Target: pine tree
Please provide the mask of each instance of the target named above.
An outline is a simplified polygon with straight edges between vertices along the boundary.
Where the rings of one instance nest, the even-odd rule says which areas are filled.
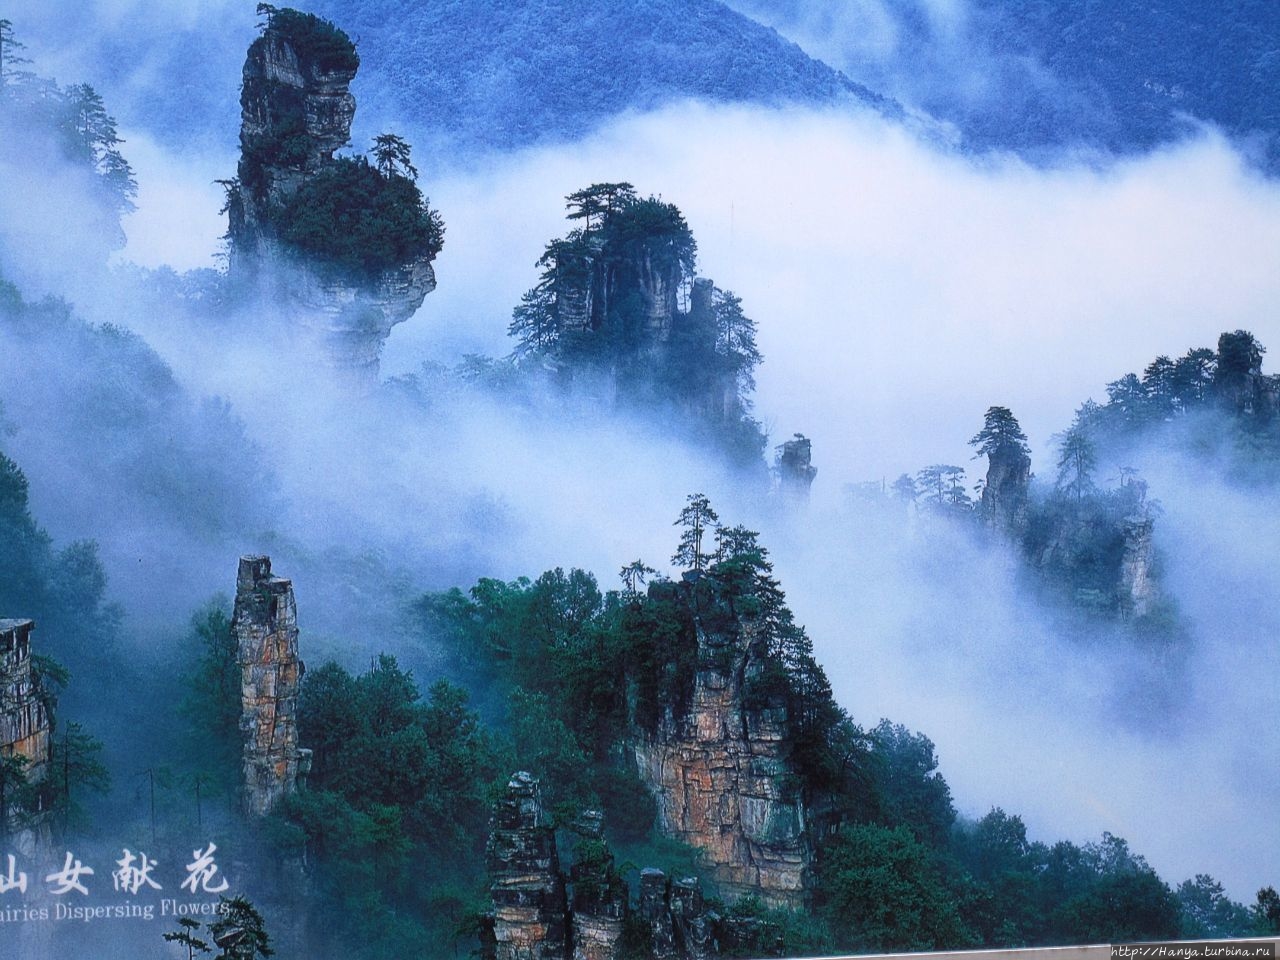
[[[239,896],[231,899],[220,897],[220,917],[208,925],[209,933],[220,950],[217,960],[253,960],[257,957],[271,957],[275,952],[271,949],[269,937],[265,930],[263,917],[248,899]]]
[[[54,805],[62,808],[62,826],[64,835],[83,812],[73,798],[73,791],[87,790],[101,794],[108,792],[111,784],[110,773],[101,758],[104,748],[102,742],[88,733],[80,723],[70,722],[51,748],[51,762],[58,788]]]
[[[1078,422],[1055,438],[1059,445],[1058,473],[1057,484],[1059,489],[1065,491],[1078,502],[1093,489],[1093,472],[1096,467],[1096,454],[1094,445],[1086,429]]]
[[[517,339],[517,345],[513,353],[515,359],[520,360],[530,355],[541,356],[550,354],[558,342],[561,331],[554,293],[551,284],[543,282],[522,295],[521,303],[513,310],[513,318],[508,330],[509,335]]]
[[[1029,455],[1030,451],[1026,436],[1010,409],[1002,406],[992,406],[987,411],[984,418],[984,426],[968,443],[978,448],[975,457],[998,455],[1016,451],[1023,455]]]
[[[200,927],[200,922],[185,916],[178,919],[180,929],[176,931],[163,933],[163,939],[168,942],[175,942],[187,947],[188,951],[188,960],[194,960],[196,953],[210,953],[210,945],[205,941],[194,936]]]
[[[643,586],[648,578],[656,573],[655,569],[644,564],[642,560],[638,559],[622,567],[619,575],[624,585],[625,594],[630,598],[634,598],[638,595],[639,587]]]
[[[18,55],[17,51],[25,49],[25,45],[15,38],[11,21],[7,19],[0,19],[0,92],[7,86],[7,77],[12,76],[16,65],[30,63],[29,59]]]
[[[418,178],[418,171],[411,162],[411,147],[404,139],[394,134],[375,135],[372,147],[368,153],[374,157],[376,168],[388,179],[394,176],[402,176],[416,182]]]
[[[137,183],[132,169],[117,147],[124,141],[119,138],[115,119],[107,112],[102,98],[89,84],[77,84],[67,89],[65,96],[68,109],[66,134],[71,153],[92,165],[99,177],[113,208],[119,213],[128,213],[135,209],[133,201],[137,194]]]
[[[891,486],[894,496],[904,503],[914,503],[920,494],[915,481],[910,475],[904,473],[897,478]]]
[[[763,360],[755,339],[757,329],[755,321],[746,316],[742,308],[742,299],[728,290],[715,292],[716,349],[737,381],[739,401],[745,408],[745,394],[755,389],[754,370]]]
[[[703,538],[707,531],[719,523],[719,519],[706,496],[702,494],[690,494],[686,505],[673,525],[684,527],[677,550],[671,559],[672,564],[684,569],[702,571],[705,565],[706,557],[703,551]]]
[[[964,506],[968,504],[969,498],[961,483],[965,473],[964,468],[953,465],[935,464],[927,467],[919,472],[916,479],[923,492],[930,494],[938,505]]]
[[[633,184],[626,182],[598,183],[566,196],[567,219],[574,220],[581,219],[585,221],[585,229],[589,232],[593,229],[604,225],[615,212],[637,201]],[[596,221],[593,225],[593,217]]]

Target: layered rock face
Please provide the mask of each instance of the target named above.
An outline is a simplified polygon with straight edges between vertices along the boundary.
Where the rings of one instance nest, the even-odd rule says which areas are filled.
[[[748,707],[747,686],[765,667],[763,644],[757,628],[748,619],[730,623],[698,624],[698,668],[688,705],[682,708],[668,707],[654,732],[640,733],[633,748],[639,771],[656,798],[662,832],[703,851],[713,877],[726,901],[756,895],[769,906],[799,909],[805,904],[810,878],[811,855],[806,828],[806,810],[795,786],[798,779],[793,768],[785,707],[771,706]]]
[[[1245,331],[1238,330],[1233,333],[1225,332],[1219,336],[1217,352],[1218,360],[1213,386],[1220,402],[1229,410],[1243,417],[1263,422],[1267,422],[1280,415],[1280,376],[1262,374],[1263,350],[1253,337]]]
[[[6,806],[3,832],[20,851],[31,855],[48,836],[47,784],[50,766],[52,727],[49,705],[32,672],[30,637],[34,624],[30,619],[0,619],[0,757],[22,756],[27,761],[23,768],[23,774],[29,787],[33,788],[34,807]]]
[[[586,811],[573,827],[585,843],[580,843],[579,850],[590,849],[592,856],[575,862],[569,874],[573,892],[571,900],[572,960],[611,960],[617,953],[629,907],[627,886],[617,875],[613,858],[603,838],[603,815],[598,811]]]
[[[295,791],[300,775],[305,776],[311,752],[299,750],[297,736],[297,697],[304,666],[299,657],[295,601],[291,581],[273,576],[268,556],[248,556],[240,558],[232,628],[237,644],[237,659],[241,672],[244,809],[249,816],[265,816],[282,797]]]
[[[985,524],[996,533],[1018,540],[1026,531],[1029,518],[1029,493],[1031,469],[1031,458],[1019,447],[1011,444],[998,447],[989,454],[987,472],[980,503],[980,514]]]
[[[545,824],[538,781],[525,771],[514,774],[494,814],[485,859],[492,883],[490,888],[494,911],[485,954],[498,960],[564,960],[568,955],[568,905],[565,884],[558,857],[554,830]]]
[[[559,266],[565,280],[557,285],[558,308],[565,329],[581,332],[598,331],[605,327],[615,303],[632,297],[638,301],[650,345],[663,344],[669,339],[678,313],[677,296],[682,276],[682,266],[676,261],[659,264],[649,246],[641,243],[624,258],[606,249],[599,236],[590,236],[574,256],[565,258]]]
[[[650,935],[655,960],[703,960],[720,955],[720,943],[717,933],[723,933],[723,918],[707,909],[697,882],[690,878],[668,880],[663,870],[647,868],[641,871],[637,914],[644,922]]]
[[[612,960],[620,954],[629,922],[646,931],[654,960],[703,960],[720,955],[721,940],[733,945],[738,926],[707,909],[696,879],[669,881],[661,869],[641,869],[639,897],[633,912],[626,884],[618,873],[603,834],[603,816],[597,811],[586,811],[571,828],[579,840],[567,882],[558,858],[556,832],[544,822],[538,781],[525,771],[513,776],[495,810],[486,855],[493,912],[487,916],[481,937],[483,959],[497,960]]]
[[[394,326],[412,316],[437,284],[430,256],[422,256],[388,268],[360,283],[292,253],[280,239],[277,222],[279,210],[305,182],[333,162],[334,151],[348,144],[357,102],[348,90],[357,68],[323,61],[272,23],[250,48],[243,71],[241,161],[228,198],[233,273],[284,314],[289,326],[316,343],[334,366],[365,382],[376,378],[382,346]]]
[[[324,69],[315,61],[302,58],[292,42],[270,26],[251,47],[243,69],[242,94],[241,159],[239,165],[238,203],[233,207],[231,228],[238,265],[250,271],[258,268],[261,258],[270,251],[275,238],[271,207],[296,191],[308,175],[315,175],[332,158],[334,151],[348,144],[356,103],[348,88],[357,70],[349,68]]]

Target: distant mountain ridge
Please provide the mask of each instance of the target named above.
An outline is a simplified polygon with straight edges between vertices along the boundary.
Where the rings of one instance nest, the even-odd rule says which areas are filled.
[[[723,103],[864,105],[896,118],[904,115],[900,106],[806,54],[794,43],[716,0],[600,0],[588,4],[563,0],[440,0],[425,4],[411,0],[312,0],[304,6],[344,27],[360,43],[365,81],[362,102],[375,117],[402,117],[465,147],[510,148],[551,140],[577,139],[610,118],[628,110],[646,110],[689,97]]]
[[[807,49],[861,81],[956,126],[968,148],[1012,150],[1030,158],[1058,156],[1063,149],[1080,148],[1123,154],[1144,152],[1184,137],[1198,120],[1218,125],[1272,175],[1280,174],[1280,4],[1270,0],[1239,0],[1215,5],[1193,0],[1148,0],[1142,3],[1117,3],[1104,0],[963,0],[942,17],[923,0],[878,0],[852,6],[844,0],[729,0],[730,5],[800,41]]]
[[[1218,125],[1273,175],[1280,167],[1280,2],[1252,0],[1214,6],[1190,0],[1119,4],[1090,0],[966,0],[943,7],[918,0],[601,0],[297,0],[298,6],[331,19],[358,40],[362,61],[355,141],[395,124],[412,128],[423,156],[465,161],[472,153],[578,139],[614,117],[685,99],[748,104],[854,105],[897,117],[949,124],[964,149],[1008,150],[1035,161],[1082,149],[1101,155],[1141,153],[1182,138],[1201,120]],[[102,93],[124,129],[139,129],[187,150],[229,149],[234,145],[242,52],[254,31],[253,0],[209,2],[196,14],[155,10],[147,28],[125,27],[105,0],[63,1],[14,12],[14,30],[38,68],[84,76]]]

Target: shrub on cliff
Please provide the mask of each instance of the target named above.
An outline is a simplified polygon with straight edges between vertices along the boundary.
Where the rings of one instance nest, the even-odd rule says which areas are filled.
[[[349,277],[371,279],[384,270],[397,267],[419,257],[433,258],[443,246],[444,224],[438,213],[430,209],[414,181],[398,174],[384,175],[363,157],[340,157],[310,178],[277,209],[276,216],[281,239],[296,250]]]
[[[360,60],[354,44],[346,33],[331,22],[315,15],[288,8],[279,9],[264,2],[257,5],[258,14],[266,17],[265,30],[281,36],[289,43],[302,61],[311,63],[321,72],[349,71],[354,72],[359,68]]]

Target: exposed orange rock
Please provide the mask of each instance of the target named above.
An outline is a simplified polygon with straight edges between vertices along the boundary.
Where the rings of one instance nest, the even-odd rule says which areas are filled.
[[[11,838],[14,846],[26,853],[33,853],[48,836],[48,792],[46,788],[49,774],[53,723],[49,701],[32,670],[30,636],[35,624],[31,619],[0,619],[0,756],[26,758],[22,773],[32,790],[33,801],[26,805],[5,803],[3,833]]]
[[[243,768],[244,809],[249,815],[265,816],[282,797],[295,791],[300,770],[304,774],[310,751],[299,751],[297,739],[297,696],[304,665],[299,657],[295,601],[291,581],[272,575],[268,556],[248,556],[240,558],[232,629],[237,641],[237,658],[241,670],[242,698],[241,732],[244,737]]]
[[[660,825],[664,833],[703,851],[712,876],[726,901],[755,895],[770,906],[798,909],[805,906],[811,863],[806,811],[796,785],[785,708],[778,707],[747,708],[745,694],[747,681],[760,670],[765,652],[757,627],[750,620],[736,620],[729,626],[719,623],[714,631],[698,623],[699,665],[689,703],[684,708],[667,708],[656,730],[639,734],[633,748],[639,771],[657,799]]]

